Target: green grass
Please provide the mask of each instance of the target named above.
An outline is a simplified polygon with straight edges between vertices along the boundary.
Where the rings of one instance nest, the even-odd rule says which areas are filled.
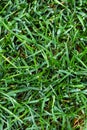
[[[87,129],[87,65],[87,1],[85,0],[35,0],[1,0],[0,3],[0,130],[82,130]]]

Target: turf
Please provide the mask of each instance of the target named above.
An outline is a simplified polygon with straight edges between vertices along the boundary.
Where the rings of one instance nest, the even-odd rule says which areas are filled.
[[[0,130],[82,130],[87,129],[87,72],[87,1],[85,0],[35,0],[1,0],[0,3]]]

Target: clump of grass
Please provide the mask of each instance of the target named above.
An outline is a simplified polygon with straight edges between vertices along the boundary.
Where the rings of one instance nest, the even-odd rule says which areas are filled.
[[[86,35],[87,29],[86,31],[87,26],[86,24],[87,18],[86,11],[87,2],[80,0],[77,1],[73,0],[64,0],[59,1],[57,0],[49,1],[51,0],[45,1],[35,0],[31,1],[25,0],[13,0],[6,1],[2,0],[0,4],[0,121],[0,130],[49,130],[75,130],[79,129],[84,128],[86,120],[87,112],[87,92],[86,88],[87,84],[87,62],[86,58],[87,54],[87,49],[86,45],[87,41]]]

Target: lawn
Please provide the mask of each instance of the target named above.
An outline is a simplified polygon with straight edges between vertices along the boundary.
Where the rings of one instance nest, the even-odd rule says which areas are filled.
[[[1,0],[0,3],[0,130],[87,130],[87,0]]]

